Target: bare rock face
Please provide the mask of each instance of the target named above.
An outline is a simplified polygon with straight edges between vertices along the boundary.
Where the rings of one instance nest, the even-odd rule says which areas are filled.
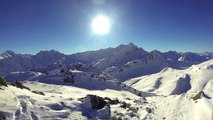
[[[90,119],[99,119],[103,120],[102,119],[106,120],[110,119],[111,116],[110,105],[107,101],[108,99],[103,98],[96,95],[87,95],[86,97],[78,99],[83,102],[81,106],[81,107],[83,111],[82,110],[82,115],[85,116]]]
[[[89,95],[91,103],[93,109],[98,109],[96,110],[101,109],[105,106],[106,106],[107,102],[104,100],[104,98],[94,95]]]
[[[29,90],[31,89],[27,87],[22,84],[21,82],[17,81],[16,82],[11,84],[11,85],[21,89],[25,89]]]

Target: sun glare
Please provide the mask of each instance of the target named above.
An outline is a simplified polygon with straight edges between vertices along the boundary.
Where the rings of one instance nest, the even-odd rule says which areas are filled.
[[[109,32],[110,28],[110,20],[105,16],[98,16],[94,18],[92,22],[92,28],[94,33],[101,35],[107,34]]]

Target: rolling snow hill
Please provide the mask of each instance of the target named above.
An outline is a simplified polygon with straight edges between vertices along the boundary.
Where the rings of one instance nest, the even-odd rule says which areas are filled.
[[[157,118],[165,116],[169,119],[195,119],[200,120],[204,119],[208,120],[212,119],[213,103],[213,60],[209,60],[198,65],[194,65],[184,70],[179,70],[171,68],[164,68],[161,72],[136,78],[131,79],[125,82],[125,84],[130,86],[138,90],[146,92],[154,93],[158,96],[149,98],[150,101],[155,102],[156,108],[157,106],[156,112],[161,113],[157,115],[156,114]],[[196,98],[194,96],[199,95],[199,94],[203,96],[195,102],[191,102]]]

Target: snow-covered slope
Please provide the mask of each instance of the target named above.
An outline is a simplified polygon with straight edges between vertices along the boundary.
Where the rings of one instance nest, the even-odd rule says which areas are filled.
[[[151,97],[147,100],[154,102],[156,107],[156,119],[162,118],[171,119],[195,119],[199,120],[206,119],[212,119],[213,103],[213,60],[209,60],[209,61],[196,65],[184,70],[180,70],[169,68],[164,69],[160,72],[155,74],[134,78],[125,82],[125,84],[133,87],[138,90],[146,92],[152,92],[160,96]],[[195,102],[191,99],[200,92],[203,96],[203,98],[199,99]]]
[[[107,74],[105,74],[101,72],[96,71],[93,69],[91,69],[91,66],[87,66],[86,64],[76,63],[75,64],[71,64],[67,66],[51,66],[46,69],[35,69],[34,71],[18,72],[13,72],[4,77],[10,82],[21,81],[27,80],[40,82],[50,84],[62,85],[80,87],[78,88],[83,88],[91,90],[102,90],[106,89],[121,90],[126,90],[133,93],[137,95],[150,96],[155,94],[150,94],[145,92],[139,91],[131,87],[125,85],[121,82],[115,78]]]
[[[142,59],[138,59],[133,61],[131,61],[127,63],[123,66],[119,68],[111,67],[106,69],[105,72],[117,78],[122,81],[124,81],[130,78],[138,76],[145,75],[158,72],[164,68],[169,66],[168,65],[165,59],[156,51],[151,51],[146,57]]]
[[[76,120],[81,119],[85,120],[90,119],[96,120],[97,119],[105,119],[110,117],[116,119],[136,119],[134,120],[142,119],[151,118],[153,112],[152,103],[148,102],[145,98],[135,95],[127,91],[119,91],[110,89],[100,90],[90,90],[71,86],[53,85],[41,83],[34,81],[25,81],[24,85],[30,88],[31,91],[24,89],[20,89],[9,85],[8,87],[0,87],[0,95],[3,96],[0,100],[0,106],[1,108],[0,113],[0,117],[4,119],[14,119],[21,120],[25,119],[30,120],[51,119],[60,120],[58,119],[72,120]],[[91,101],[93,100],[88,98],[88,95],[96,95],[101,97],[105,99],[106,101],[109,100],[110,110],[107,110],[106,107],[100,109],[96,109],[92,108],[93,104]],[[38,92],[31,92],[36,91]]]
[[[131,79],[125,82],[128,85],[132,86],[137,89],[144,91],[151,92],[155,93],[159,95],[179,94],[180,94],[188,92],[191,93],[195,93],[204,90],[207,85],[213,80],[213,60],[210,60],[205,62],[198,65],[194,65],[188,69],[182,70],[173,69],[168,67],[164,69],[160,72],[155,74],[148,75],[136,78]]]
[[[129,45],[121,45],[115,48],[113,52],[106,56],[102,58],[97,60],[92,63],[94,67],[96,67],[100,69],[102,69],[113,66],[121,67],[122,66],[128,62],[130,62],[130,61],[146,57],[148,54],[149,53],[145,51],[141,48],[139,48],[132,43],[127,44]]]

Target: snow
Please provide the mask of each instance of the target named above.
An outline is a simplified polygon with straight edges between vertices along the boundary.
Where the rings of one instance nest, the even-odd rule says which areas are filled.
[[[1,109],[0,113],[9,114],[6,118],[17,119],[31,119],[35,120],[44,119],[88,119],[86,115],[97,114],[97,116],[91,116],[92,119],[101,118],[108,116],[107,112],[106,112],[108,108],[106,107],[97,111],[91,108],[90,102],[87,100],[84,102],[79,101],[79,98],[83,98],[89,94],[92,94],[104,97],[117,98],[120,100],[133,103],[133,101],[128,100],[125,98],[137,99],[141,98],[127,91],[120,91],[107,89],[105,90],[89,90],[71,86],[53,85],[41,83],[34,81],[25,81],[24,85],[28,87],[32,90],[42,91],[46,95],[41,95],[35,94],[30,91],[24,89],[20,89],[12,86],[2,88],[5,90],[1,90],[0,95],[5,97],[0,98],[0,105],[2,109]],[[112,112],[121,108],[124,114],[128,112],[124,109],[119,107],[119,105],[112,105]],[[126,115],[127,118],[130,118],[130,115]]]
[[[187,88],[190,89],[189,92],[195,92],[195,93],[200,91],[203,90],[206,84],[213,79],[212,77],[213,71],[211,68],[213,60],[210,60],[208,61],[198,65],[195,65],[187,69],[183,70],[179,70],[170,68],[166,68],[164,69],[160,72],[155,74],[149,75],[144,76],[132,79],[129,80],[125,82],[128,85],[130,85],[135,88],[144,91],[151,91],[154,93],[161,95],[161,94],[166,95],[172,94],[172,92],[175,88],[180,90],[177,91],[180,92],[182,91],[180,86],[185,89]],[[188,91],[186,90],[182,90],[186,92]],[[183,83],[180,82],[183,81]],[[184,85],[185,87],[182,86]],[[155,88],[157,87],[158,89]]]
[[[160,96],[147,97],[147,100],[154,102],[155,110],[156,114],[152,118],[159,119],[188,119],[200,120],[204,119],[209,120],[212,118],[213,104],[213,99],[212,101],[213,93],[213,70],[211,66],[213,65],[213,60],[209,60],[209,61],[202,63],[198,65],[195,65],[185,70],[176,70],[171,68],[167,68],[158,73],[154,74],[131,79],[125,82],[128,85],[130,85],[136,89],[146,92],[151,91],[149,92],[155,93]],[[200,99],[194,102],[191,98],[200,91],[204,91],[205,96]],[[179,83],[182,81],[184,83]]]
[[[4,75],[4,77],[7,81],[12,83],[18,80],[32,90],[20,89],[8,84],[8,87],[0,86],[0,118],[12,120],[27,120],[58,119],[77,120],[75,119],[86,120],[107,119],[111,116],[111,119],[138,120],[168,119],[175,120],[186,120],[191,119],[195,120],[212,119],[213,105],[213,66],[212,53],[205,53],[201,54],[193,53],[178,53],[174,51],[163,53],[156,51],[147,52],[131,43],[127,45],[121,45],[115,48],[111,48],[95,51],[91,51],[69,55],[65,55],[54,50],[48,51],[42,51],[35,55],[26,55],[16,54],[12,51],[8,51],[0,55],[0,75]],[[97,109],[92,108],[90,95],[96,95],[109,102],[103,108]],[[202,93],[200,98],[194,99],[198,93]]]
[[[211,119],[213,109],[213,99],[212,101],[213,93],[213,70],[211,66],[213,65],[213,60],[209,60],[209,61],[196,65],[184,70],[178,70],[170,68],[166,68],[160,72],[155,74],[140,77],[128,80],[124,83],[144,92],[150,93],[154,93],[157,95],[149,95],[145,98],[138,96],[132,92],[131,94],[131,87],[129,90],[107,89],[96,89],[96,90],[81,88],[77,86],[68,86],[43,83],[36,81],[22,81],[24,85],[30,88],[31,90],[20,89],[12,86],[4,87],[0,87],[4,90],[0,90],[0,96],[5,96],[0,99],[0,107],[1,105],[0,115],[5,117],[8,119],[31,119],[35,120],[44,119],[81,119],[85,120],[90,119],[103,119],[109,117],[109,116],[124,119],[135,119],[133,120],[145,119],[149,120],[156,119],[181,119],[185,120],[192,119],[194,120]],[[88,97],[82,101],[81,99],[91,94],[103,97],[103,98],[108,97],[111,99],[117,99],[121,102],[114,105],[110,105],[110,115],[108,106],[98,110],[92,109],[90,101]],[[194,101],[192,97],[196,95],[199,91],[203,91],[204,93],[203,97]],[[45,95],[36,94],[30,91],[38,91],[42,91]],[[184,81],[184,84],[178,81]],[[76,74],[82,73],[77,72]]]

